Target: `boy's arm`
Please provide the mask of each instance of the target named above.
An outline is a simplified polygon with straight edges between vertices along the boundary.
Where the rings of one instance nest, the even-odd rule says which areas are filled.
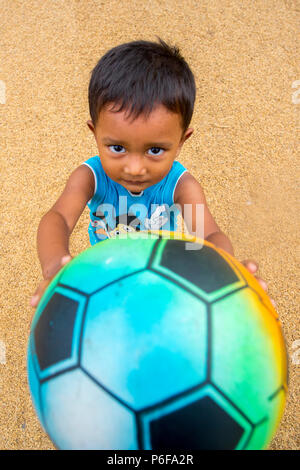
[[[75,226],[87,203],[92,197],[94,193],[94,178],[92,173],[86,165],[81,165],[71,174],[61,195],[52,207],[42,218],[38,227],[37,240],[37,248],[44,278],[46,279],[53,276],[59,270],[60,261],[64,256],[69,255],[69,238]]]
[[[36,308],[44,291],[52,278],[71,257],[69,250],[69,238],[74,228],[88,201],[93,197],[94,191],[94,177],[89,168],[85,165],[81,165],[71,174],[61,195],[53,206],[42,218],[38,227],[37,240],[37,249],[44,279],[39,285],[31,299],[31,305]]]
[[[176,187],[174,197],[174,202],[180,205],[183,217],[189,233],[198,237],[206,240],[234,255],[232,244],[228,238],[220,229],[209,210],[203,190],[199,183],[190,173],[186,172],[181,177]],[[197,209],[197,205],[202,205],[203,208],[203,217],[199,217],[202,213]]]

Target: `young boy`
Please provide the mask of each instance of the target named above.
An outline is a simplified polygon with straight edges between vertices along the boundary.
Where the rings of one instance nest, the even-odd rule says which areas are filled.
[[[31,300],[31,306],[36,307],[51,278],[72,258],[69,249],[69,238],[86,204],[90,210],[89,236],[91,245],[115,236],[121,231],[160,229],[176,230],[176,207],[180,207],[188,232],[205,239],[233,255],[233,248],[229,239],[219,228],[210,212],[201,186],[193,176],[176,160],[185,141],[192,136],[193,130],[189,125],[192,117],[196,90],[193,74],[177,48],[169,46],[159,38],[159,43],[140,41],[119,45],[106,53],[93,70],[89,86],[89,103],[91,120],[86,123],[95,136],[99,153],[82,164],[71,174],[61,195],[55,204],[43,217],[39,225],[37,237],[37,246],[44,279],[40,284]],[[250,272],[255,273],[259,266],[254,262],[249,260],[243,262]],[[258,278],[263,288],[267,289],[266,283]]]

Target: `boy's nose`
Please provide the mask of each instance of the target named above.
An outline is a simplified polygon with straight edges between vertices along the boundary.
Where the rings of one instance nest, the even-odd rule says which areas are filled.
[[[146,171],[145,166],[144,168],[143,160],[141,157],[137,156],[130,156],[127,161],[124,168],[124,172],[127,176],[136,177],[140,177],[145,175]]]

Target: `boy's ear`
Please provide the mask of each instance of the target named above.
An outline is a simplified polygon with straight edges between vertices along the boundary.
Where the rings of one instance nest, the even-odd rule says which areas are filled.
[[[188,128],[187,130],[182,137],[182,144],[189,138],[190,138],[194,131],[194,129],[192,128]]]
[[[95,136],[95,130],[92,120],[88,120],[87,123],[87,125],[89,128],[93,133]]]
[[[185,141],[189,138],[190,138],[194,131],[194,129],[192,128],[188,128],[186,132],[184,133],[182,137],[176,154],[176,158],[178,157],[182,147]]]

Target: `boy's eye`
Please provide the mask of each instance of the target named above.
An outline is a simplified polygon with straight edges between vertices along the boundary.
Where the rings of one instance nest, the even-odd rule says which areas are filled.
[[[119,145],[110,145],[109,148],[113,153],[124,153],[125,149],[123,146]]]
[[[161,155],[164,151],[165,150],[159,147],[153,147],[151,148],[150,148],[148,152],[153,156],[157,156]]]

